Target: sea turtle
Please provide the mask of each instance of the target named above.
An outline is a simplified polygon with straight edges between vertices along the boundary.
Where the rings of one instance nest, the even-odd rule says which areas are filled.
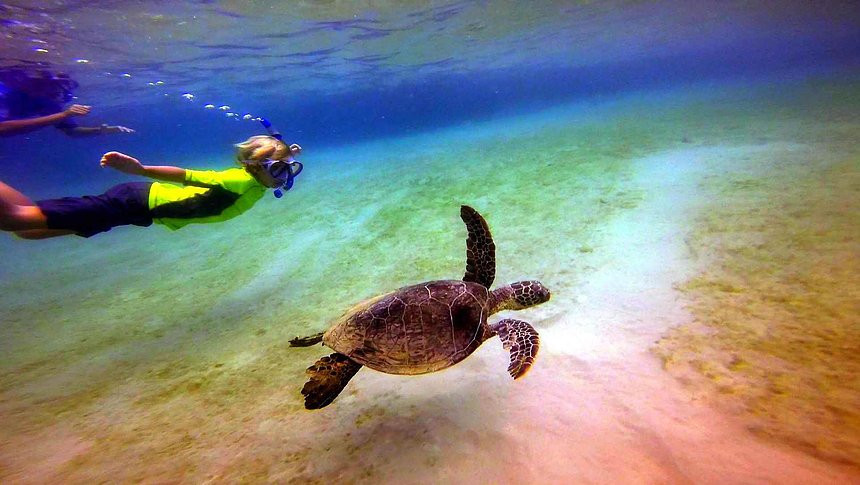
[[[495,247],[488,225],[480,214],[471,207],[461,206],[460,214],[469,232],[466,242],[467,265],[463,280],[430,281],[406,287],[362,302],[354,306],[333,323],[326,332],[289,341],[292,346],[308,346],[321,342],[337,352],[320,359],[306,370],[310,378],[302,389],[306,409],[319,409],[331,403],[363,365],[383,373],[412,375],[433,372],[446,368],[466,358],[486,340],[497,335],[501,338],[504,348],[510,351],[509,373],[515,379],[524,375],[534,362],[539,346],[539,334],[528,322],[507,318],[490,325],[487,320],[490,315],[503,310],[519,310],[548,301],[551,292],[538,281],[521,281],[490,291],[495,274]]]

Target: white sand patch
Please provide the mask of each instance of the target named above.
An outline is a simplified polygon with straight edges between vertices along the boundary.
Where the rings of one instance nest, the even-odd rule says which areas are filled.
[[[542,332],[545,350],[552,353],[572,355],[589,360],[612,360],[644,349],[666,329],[685,321],[686,316],[671,285],[688,277],[691,268],[684,241],[686,231],[700,201],[696,199],[696,182],[702,175],[702,157],[711,157],[726,149],[711,148],[673,151],[644,158],[635,162],[637,176],[629,189],[646,191],[643,204],[635,210],[623,213],[606,226],[598,251],[591,255],[597,270],[577,292],[577,303],[561,322]]]
[[[710,165],[702,161],[731,160],[767,146],[699,148],[662,153],[636,161],[638,174],[629,188],[646,191],[642,205],[610,222],[600,249],[589,256],[597,270],[575,298],[557,298],[542,311],[520,312],[519,317],[533,322],[541,331],[543,348],[535,367],[525,378],[512,383],[505,371],[508,357],[497,340],[489,341],[470,358],[448,370],[424,376],[398,377],[362,370],[334,404],[321,411],[295,416],[297,435],[292,437],[291,447],[311,450],[312,459],[294,479],[336,479],[372,483],[845,483],[858,479],[856,473],[759,439],[728,418],[691,399],[663,369],[648,349],[664,330],[690,319],[672,286],[689,275],[693,267],[683,239],[699,203],[695,187]]]

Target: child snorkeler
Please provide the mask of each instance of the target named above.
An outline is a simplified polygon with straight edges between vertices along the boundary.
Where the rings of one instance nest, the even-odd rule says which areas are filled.
[[[286,145],[277,135],[271,136],[254,136],[237,145],[237,161],[242,167],[218,171],[199,171],[170,166],[144,166],[136,158],[117,152],[106,152],[100,160],[101,166],[113,168],[127,174],[144,176],[157,180],[176,183],[184,186],[154,182],[135,182],[116,185],[100,195],[34,201],[0,181],[0,230],[13,232],[23,239],[40,239],[73,234],[83,237],[88,237],[120,225],[150,226],[154,221],[174,230],[193,223],[208,223],[225,221],[242,214],[262,198],[267,188],[275,188],[275,196],[280,197],[282,189],[289,189],[303,166],[292,157],[302,152],[298,144]]]

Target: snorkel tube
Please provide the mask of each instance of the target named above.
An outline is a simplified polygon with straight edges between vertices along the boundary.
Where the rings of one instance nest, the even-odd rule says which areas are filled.
[[[284,180],[282,176],[276,179],[280,181],[283,179],[282,185],[276,188],[272,194],[277,198],[281,198],[284,191],[289,191],[293,186],[295,177],[299,175],[303,169],[303,164],[297,161],[292,157],[288,157],[286,161],[280,161],[286,164],[285,174],[286,178]]]
[[[266,168],[272,177],[279,181],[283,182],[281,186],[275,188],[273,195],[277,198],[282,198],[284,191],[289,191],[293,186],[295,178],[300,174],[303,169],[303,164],[290,155],[285,161],[279,161],[287,165],[284,173],[276,175],[271,172],[270,168],[278,161],[274,160],[267,161]],[[260,118],[259,120],[268,133],[274,138],[283,142],[283,137],[281,133],[276,130],[268,120],[264,118]]]
[[[270,135],[278,140],[283,141],[283,137],[282,134],[272,127],[272,125],[267,119],[263,118],[259,118],[259,121]]]

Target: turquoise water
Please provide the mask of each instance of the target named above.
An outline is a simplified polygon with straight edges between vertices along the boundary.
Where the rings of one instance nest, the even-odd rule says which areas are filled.
[[[856,224],[845,223],[857,204],[860,8],[851,2],[296,2],[290,6],[257,1],[123,2],[0,2],[0,70],[66,73],[80,84],[72,102],[94,106],[79,125],[127,125],[134,133],[72,138],[51,127],[0,139],[0,180],[34,199],[99,193],[113,184],[142,179],[100,168],[97,160],[109,149],[137,156],[144,164],[223,169],[234,163],[233,144],[264,130],[253,118],[266,117],[292,142],[302,144],[305,170],[282,200],[268,195],[236,220],[172,231],[160,227],[120,227],[88,239],[70,236],[40,241],[0,237],[0,483],[730,483],[856,481],[860,455],[856,450],[856,386],[826,393],[846,400],[793,407],[800,413],[762,425],[741,412],[741,387],[721,395],[737,395],[739,401],[708,401],[686,384],[699,381],[664,366],[650,348],[672,329],[709,316],[730,320],[718,308],[695,313],[683,283],[712,268],[726,268],[722,258],[773,248],[763,238],[774,237],[767,223],[735,235],[707,238],[744,220],[789,210],[800,187],[844,201],[822,214],[798,211],[795,220],[843,221],[791,232],[833,238],[803,247],[843,268],[855,268]],[[447,371],[409,378],[362,369],[333,404],[320,411],[304,410],[301,392],[306,367],[331,351],[321,347],[289,348],[288,340],[321,331],[355,302],[424,280],[463,278],[465,229],[459,218],[460,204],[476,207],[486,217],[497,247],[496,285],[538,278],[553,291],[552,301],[508,316],[529,321],[541,334],[541,352],[531,373],[513,382],[507,374],[508,354],[495,338]],[[838,310],[822,309],[852,340],[857,306],[852,293],[830,292]],[[755,331],[785,317],[758,311],[739,319]],[[791,427],[817,413],[835,413],[823,430]],[[729,359],[699,348],[698,355],[710,365]],[[760,415],[782,408],[766,400]],[[829,284],[820,278],[799,286],[811,288]],[[722,250],[720,237],[739,239]]]

